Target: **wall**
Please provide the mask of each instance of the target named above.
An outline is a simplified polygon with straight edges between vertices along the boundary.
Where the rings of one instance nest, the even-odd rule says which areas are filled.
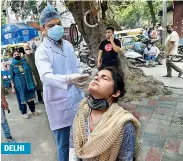
[[[173,18],[174,20],[173,22],[175,30],[177,31],[181,39],[182,37],[183,39],[183,1],[174,1],[174,14]]]
[[[167,25],[172,24],[173,24],[173,12],[168,12],[167,15]]]

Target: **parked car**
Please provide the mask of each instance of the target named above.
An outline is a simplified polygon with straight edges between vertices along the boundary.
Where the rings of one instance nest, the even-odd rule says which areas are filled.
[[[131,48],[133,45],[134,47],[134,45],[137,40],[136,36],[130,35],[132,36],[124,36],[121,41],[121,45],[126,47]]]
[[[137,35],[133,35],[123,36],[121,40],[121,45],[126,47],[131,48],[133,45],[134,47],[135,42],[137,42],[139,40],[142,42],[147,40],[147,38],[145,38],[145,36],[139,34]]]

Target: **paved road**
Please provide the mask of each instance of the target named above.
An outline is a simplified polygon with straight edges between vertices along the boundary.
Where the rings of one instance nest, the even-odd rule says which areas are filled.
[[[143,99],[139,102],[133,102],[129,104],[124,105],[125,109],[131,111],[134,115],[141,123],[141,141],[143,156],[145,161],[183,161],[183,89],[175,91],[171,96],[155,96],[151,99]]]
[[[10,127],[12,135],[13,135],[17,142],[30,142],[32,147],[32,154],[30,155],[2,155],[2,161],[56,161],[56,149],[55,145],[54,138],[51,131],[50,130],[48,121],[44,105],[36,103],[36,107],[37,111],[41,113],[39,116],[33,116],[29,110],[28,109],[29,113],[28,114],[32,117],[29,119],[24,119],[20,113],[16,99],[16,97],[10,94],[7,98],[11,112],[10,114],[6,114]],[[1,140],[2,142],[6,142],[6,141],[2,132],[1,130]]]
[[[166,74],[166,66],[165,59],[163,65],[158,65],[155,67],[150,68],[142,67],[141,67],[147,75],[151,75],[157,79],[163,82],[164,82],[165,85],[171,87],[179,88],[183,88],[183,75],[182,78],[177,78],[178,74],[177,72],[173,70],[172,75],[174,77],[170,78],[165,78],[161,76],[167,75]],[[174,63],[183,70],[183,62],[179,62],[181,63]]]

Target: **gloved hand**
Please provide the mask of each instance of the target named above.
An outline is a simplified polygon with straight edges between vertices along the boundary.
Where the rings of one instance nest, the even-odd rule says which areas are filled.
[[[79,88],[83,88],[89,78],[90,75],[88,74],[81,74],[75,73],[77,74],[70,74],[67,79],[67,80],[69,84],[73,84],[77,87]]]

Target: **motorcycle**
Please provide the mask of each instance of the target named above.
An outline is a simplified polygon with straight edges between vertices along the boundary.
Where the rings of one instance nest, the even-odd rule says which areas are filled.
[[[145,56],[144,54],[140,54],[140,53],[133,51],[135,50],[129,49],[126,47],[126,51],[127,50],[125,54],[125,55],[127,58],[133,65],[142,64],[146,63]],[[156,62],[160,65],[164,64],[163,63],[163,57],[160,52],[160,51],[156,46],[157,52],[155,58],[156,56]]]
[[[83,45],[81,48],[76,50],[75,52],[76,56],[80,59],[80,62],[82,62],[86,64],[90,67],[92,68],[95,67],[95,62],[94,57],[93,59],[90,49],[89,51],[86,45]]]
[[[181,62],[183,59],[183,45],[179,45],[178,48],[178,55],[176,55],[172,56],[171,60],[174,62]]]
[[[95,63],[95,59],[92,57],[88,57],[87,64],[89,67],[94,68],[96,64]]]

